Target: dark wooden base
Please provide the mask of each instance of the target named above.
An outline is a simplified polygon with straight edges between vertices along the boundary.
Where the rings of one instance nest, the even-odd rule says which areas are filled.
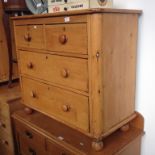
[[[64,148],[74,151],[78,150],[84,153],[80,153],[77,155],[132,155],[130,154],[140,155],[140,146],[141,138],[144,132],[143,131],[144,120],[142,116],[138,113],[136,118],[132,120],[129,124],[130,128],[124,132],[120,131],[122,130],[118,130],[113,133],[105,138],[104,139],[103,141],[99,140],[95,141],[95,140],[69,127],[50,118],[36,111],[30,115],[28,115],[23,111],[17,111],[13,116],[14,120],[19,122],[32,128],[35,131],[40,133],[37,134],[41,134],[44,136],[48,137],[48,138],[57,140],[57,144],[61,146],[63,145]],[[136,149],[134,151],[132,147]]]

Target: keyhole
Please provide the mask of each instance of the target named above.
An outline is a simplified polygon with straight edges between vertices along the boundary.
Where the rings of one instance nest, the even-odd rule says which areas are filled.
[[[67,28],[63,27],[63,31],[66,31],[66,29]]]

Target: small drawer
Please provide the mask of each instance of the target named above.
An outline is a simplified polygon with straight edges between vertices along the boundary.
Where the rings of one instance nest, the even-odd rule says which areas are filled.
[[[72,53],[87,54],[88,50],[88,46],[87,44],[88,40],[87,33],[87,25],[85,24],[61,24],[59,25],[47,25],[45,26],[46,40],[46,46],[47,50],[51,51],[64,52]]]
[[[0,117],[0,133],[5,132],[9,134],[12,134],[11,124],[10,123],[10,118],[9,120],[3,117]]]
[[[44,47],[43,26],[41,25],[25,25],[23,26],[16,26],[15,29],[15,33],[16,45],[18,48],[27,47],[25,48],[30,48],[43,49]]]
[[[15,155],[14,152],[15,151],[11,149],[5,141],[6,140],[1,140],[0,138],[0,155]]]
[[[21,79],[24,104],[25,104],[51,117],[59,121],[64,122],[67,124],[83,130],[89,132],[89,120],[88,116],[89,111],[88,104],[88,97],[81,95],[68,91],[66,91],[62,89],[42,83],[22,77]]]
[[[42,148],[45,144],[45,141],[43,136],[38,133],[34,130],[24,124],[20,123],[19,121],[15,121],[15,123],[16,131],[17,131],[19,136],[21,140],[20,142],[23,141],[27,143],[31,146],[36,147],[38,147],[39,150],[41,146]]]
[[[4,150],[9,150],[13,152],[14,148],[13,141],[12,137],[7,133],[3,131],[3,132],[0,133],[0,142],[1,146],[2,146],[6,149]]]
[[[45,151],[45,145],[41,145],[37,143],[39,142],[36,142],[38,141],[31,143],[21,136],[19,136],[20,151],[22,155],[46,155],[47,153]]]
[[[47,155],[76,155],[76,154],[71,152],[67,149],[55,143],[53,142],[55,141],[49,140],[47,138],[46,143]]]
[[[52,55],[48,54],[44,54],[32,52],[29,52],[19,51],[20,64],[20,68],[21,74],[32,76],[35,78],[37,78],[51,82],[53,84],[60,85],[71,88],[83,91],[88,92],[88,60],[86,59],[68,57]]]

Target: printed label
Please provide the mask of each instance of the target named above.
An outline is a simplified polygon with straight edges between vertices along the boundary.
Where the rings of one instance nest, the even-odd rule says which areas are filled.
[[[65,17],[64,20],[66,22],[70,22],[70,17]]]
[[[42,3],[38,3],[37,6],[37,8],[41,7]]]

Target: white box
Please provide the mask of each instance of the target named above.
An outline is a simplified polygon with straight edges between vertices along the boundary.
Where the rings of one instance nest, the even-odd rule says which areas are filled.
[[[83,1],[83,2],[88,1],[90,0],[49,0],[48,0],[48,4],[49,6],[54,5],[61,5],[65,4],[74,3],[82,2]]]
[[[57,1],[54,2],[53,0],[48,0],[51,2],[47,3],[51,5],[48,5],[48,12],[50,13],[59,12],[66,11],[79,10],[83,9],[96,8],[108,8],[112,7],[113,3],[113,0],[68,0],[66,4],[64,0],[60,0],[59,2]]]

